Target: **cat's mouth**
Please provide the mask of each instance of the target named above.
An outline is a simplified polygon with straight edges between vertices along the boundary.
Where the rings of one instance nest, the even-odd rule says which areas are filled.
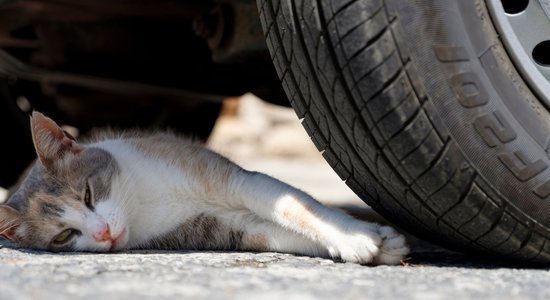
[[[126,242],[127,234],[127,230],[125,227],[118,236],[111,240],[111,246],[109,250],[109,251],[113,251],[118,249],[121,244],[123,244]]]

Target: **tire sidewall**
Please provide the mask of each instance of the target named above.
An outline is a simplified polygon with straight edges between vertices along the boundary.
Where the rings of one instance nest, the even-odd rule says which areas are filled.
[[[550,161],[547,153],[550,129],[550,115],[516,71],[497,35],[486,7],[482,1],[457,1],[449,0],[427,1],[406,1],[392,0],[387,4],[397,15],[396,19],[404,33],[404,46],[417,70],[422,84],[435,107],[439,119],[456,142],[472,167],[478,172],[481,181],[487,184],[483,191],[493,200],[527,222],[541,223],[547,228],[550,224],[550,216],[546,213],[550,208]]]

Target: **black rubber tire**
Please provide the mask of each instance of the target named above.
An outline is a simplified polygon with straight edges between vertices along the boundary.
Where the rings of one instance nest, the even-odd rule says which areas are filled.
[[[494,254],[510,259],[537,262],[550,262],[550,159],[550,114],[517,73],[498,37],[484,2],[467,0],[258,0],[260,16],[269,49],[286,93],[305,128],[328,162],[353,191],[382,215],[403,228],[433,242],[455,249],[477,253]]]

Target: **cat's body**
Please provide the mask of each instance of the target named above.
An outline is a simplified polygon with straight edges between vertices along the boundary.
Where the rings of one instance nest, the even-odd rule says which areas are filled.
[[[39,159],[19,188],[9,199],[7,205],[0,205],[0,233],[24,247],[62,251],[96,251],[100,252],[139,248],[146,249],[173,249],[275,251],[318,256],[338,257],[347,262],[397,264],[408,252],[404,238],[391,228],[356,220],[341,212],[327,208],[306,194],[264,174],[246,171],[223,157],[196,144],[168,133],[147,133],[106,134],[86,145],[78,144],[51,120],[35,112],[31,122],[35,146]]]

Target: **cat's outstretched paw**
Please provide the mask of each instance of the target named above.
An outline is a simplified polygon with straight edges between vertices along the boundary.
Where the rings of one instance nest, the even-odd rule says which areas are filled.
[[[378,255],[374,258],[373,263],[377,265],[385,264],[390,265],[396,265],[400,263],[404,259],[406,255],[408,255],[410,250],[403,235],[397,232],[394,228],[387,226],[381,226],[378,230],[382,239],[382,243],[379,250]]]
[[[382,242],[382,238],[378,232],[377,227],[367,223],[361,222],[355,222],[354,226],[349,226],[343,233],[341,232],[330,238],[327,248],[331,257],[337,257],[346,262],[351,262],[363,264],[372,263],[379,252],[379,247]]]
[[[402,259],[410,252],[404,236],[391,227],[372,224],[361,222],[357,222],[349,228],[340,236],[331,239],[330,246],[327,247],[329,252],[332,257],[337,257],[346,262],[351,262],[363,264],[372,264],[379,265],[383,264],[392,265],[399,264]]]

